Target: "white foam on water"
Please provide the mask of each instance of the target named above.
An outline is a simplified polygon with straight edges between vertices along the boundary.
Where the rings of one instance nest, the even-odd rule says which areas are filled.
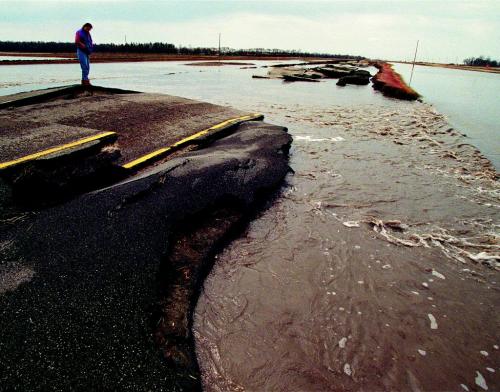
[[[460,385],[464,390],[469,392],[469,388],[464,384],[460,384]]]
[[[352,374],[352,370],[350,364],[346,363],[344,366],[343,370],[345,371],[343,372],[349,376],[353,375]]]
[[[484,378],[480,372],[478,371],[476,371],[477,374],[475,380],[476,385],[477,385],[483,389],[486,390],[488,390],[488,387]]]
[[[412,291],[410,292],[416,295],[420,295],[420,293],[415,291]]]
[[[489,356],[489,353],[486,351],[482,350],[481,352],[480,350],[481,355],[485,356]]]
[[[433,329],[438,329],[438,325],[436,320],[434,316],[432,314],[428,314],[428,317],[430,321],[430,328]]]
[[[444,280],[445,279],[446,279],[444,275],[433,269],[432,271],[432,275]]]
[[[426,351],[424,350],[418,349],[419,354],[423,356],[426,356]]]
[[[333,142],[340,142],[346,140],[340,136],[328,138],[314,138],[309,135],[304,136],[300,135],[297,135],[293,137],[295,141],[299,141],[303,140],[307,142],[322,142],[326,141]]]
[[[338,344],[340,348],[345,348],[347,340],[347,339],[348,338],[345,337],[341,338]]]
[[[359,222],[357,221],[345,221],[347,222],[343,222],[343,224],[344,226],[352,228],[353,227],[360,227]]]
[[[486,367],[486,370],[492,373],[495,373],[495,369],[488,367]]]

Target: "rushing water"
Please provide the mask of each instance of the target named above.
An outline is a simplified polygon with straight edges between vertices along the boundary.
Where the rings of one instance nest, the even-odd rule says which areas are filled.
[[[468,129],[455,129],[441,113],[427,103],[388,100],[368,86],[337,87],[334,80],[317,83],[284,83],[278,80],[250,79],[251,74],[267,72],[265,68],[257,69],[187,67],[179,63],[143,63],[139,64],[96,64],[92,70],[96,84],[179,95],[264,113],[268,122],[287,126],[294,139],[290,160],[293,171],[278,199],[251,224],[245,234],[219,255],[198,302],[194,323],[197,350],[205,388],[210,391],[443,390],[494,390],[500,388],[499,372],[500,318],[498,314],[499,222],[500,194],[495,170],[460,132],[471,133]],[[18,77],[0,78],[3,93],[73,82],[77,67],[65,65],[37,66],[28,70],[15,67]]]
[[[412,85],[419,93],[423,95],[425,100],[432,103],[441,113],[446,115],[453,126],[463,131],[467,134],[469,142],[477,146],[484,153],[500,171],[500,74],[468,71],[435,67],[416,66],[412,80]],[[411,64],[394,64],[394,68],[407,80],[410,80],[411,72]]]
[[[498,187],[484,185],[483,192],[459,180],[462,171],[452,158],[444,158],[445,152],[460,144],[460,136],[455,134],[445,149],[436,144],[440,137],[432,132],[448,134],[446,122],[426,105],[394,102],[392,107],[362,106],[357,108],[333,106],[328,109],[306,109],[303,105],[286,108],[291,113],[287,119],[295,139],[291,164],[295,171],[281,199],[252,224],[245,234],[220,255],[198,304],[195,325],[200,362],[204,372],[206,389],[215,391],[236,390],[322,391],[333,390],[458,390],[461,384],[474,387],[476,371],[480,372],[491,386],[499,380],[485,368],[496,369],[499,319],[495,309],[498,304],[497,272],[477,264],[467,257],[498,250]],[[480,351],[489,352],[489,357],[481,356]]]

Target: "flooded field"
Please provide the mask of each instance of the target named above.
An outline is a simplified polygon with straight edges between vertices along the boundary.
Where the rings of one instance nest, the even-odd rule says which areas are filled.
[[[178,95],[265,114],[267,122],[287,126],[294,139],[290,164],[293,170],[279,196],[218,258],[198,303],[194,323],[197,351],[205,389],[209,391],[451,390],[456,391],[498,390],[500,386],[499,368],[500,352],[499,281],[500,243],[499,239],[500,191],[494,167],[461,133],[472,134],[470,129],[456,128],[428,102],[402,102],[385,98],[367,86],[337,87],[334,80],[317,83],[287,83],[277,80],[251,80],[251,74],[265,74],[266,68],[242,69],[235,67],[186,67],[181,64],[152,63],[148,64],[95,64],[96,84]],[[0,94],[78,81],[78,66],[66,65],[15,66],[14,75],[1,79]],[[487,143],[493,132],[480,139]]]

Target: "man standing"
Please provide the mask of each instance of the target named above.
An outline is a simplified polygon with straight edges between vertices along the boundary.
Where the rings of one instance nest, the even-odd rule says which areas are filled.
[[[77,49],[77,56],[81,66],[82,72],[82,85],[86,86],[90,86],[90,82],[88,77],[90,69],[90,61],[89,57],[92,52],[93,48],[93,44],[91,35],[90,34],[90,30],[94,27],[89,23],[85,23],[81,29],[76,32],[75,38],[75,42]]]

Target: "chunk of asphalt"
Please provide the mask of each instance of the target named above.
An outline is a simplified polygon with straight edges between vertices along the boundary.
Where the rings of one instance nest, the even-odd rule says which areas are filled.
[[[116,141],[118,135],[111,135],[107,137],[92,141],[42,156],[36,159],[20,163],[10,167],[0,170],[0,175],[12,189],[14,201],[21,204],[38,205],[58,201],[64,198],[89,189],[95,188],[104,183],[109,183],[123,176],[125,171],[117,164],[120,154],[120,150],[112,148],[104,148]]]
[[[32,269],[32,277],[22,282],[14,289],[0,296],[0,348],[0,382],[4,389],[55,389],[199,390],[201,386],[198,370],[191,367],[171,366],[160,354],[160,348],[154,345],[153,334],[157,325],[152,324],[154,307],[160,297],[159,270],[169,269],[169,251],[175,228],[185,221],[231,197],[247,210],[251,210],[258,198],[278,187],[289,170],[287,153],[292,139],[284,128],[262,123],[241,124],[238,131],[202,150],[195,151],[150,168],[120,183],[81,196],[63,204],[42,210],[17,223],[0,227],[0,242],[15,241],[18,266]]]

